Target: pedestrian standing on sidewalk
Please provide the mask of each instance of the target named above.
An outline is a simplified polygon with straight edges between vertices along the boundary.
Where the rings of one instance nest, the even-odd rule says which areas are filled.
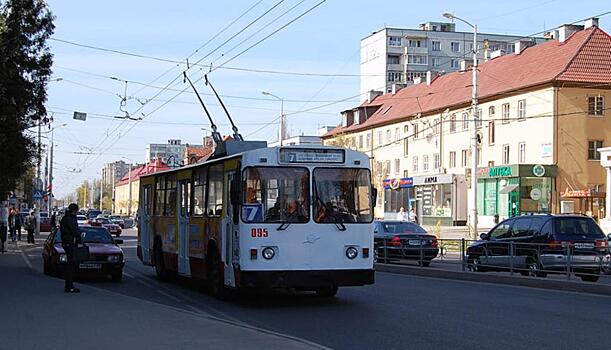
[[[56,213],[57,212],[53,211],[51,216],[50,219],[51,232],[54,232],[57,227],[56,217]]]
[[[0,253],[4,253],[6,251],[5,250],[4,246],[7,239],[8,223],[9,212],[8,208],[8,204],[5,202],[1,203],[0,204]]]
[[[13,207],[9,210],[8,225],[8,226],[11,238],[12,241],[15,242],[17,238],[16,233],[16,225],[15,227],[17,213],[16,212],[14,207]]]
[[[30,211],[29,215],[27,216],[25,220],[27,235],[27,242],[30,243],[35,244],[34,233],[36,226],[36,218],[34,214],[34,211]]]
[[[418,224],[418,219],[415,213],[414,207],[413,209],[412,207],[409,213],[409,221],[414,223],[417,224]]]
[[[20,241],[21,239],[21,231],[23,223],[22,224],[22,219],[21,215],[19,211],[13,207],[13,208],[15,215],[15,228],[17,235],[18,240]]]
[[[68,206],[66,213],[60,222],[60,227],[62,246],[66,254],[67,261],[64,273],[65,283],[65,292],[72,293],[77,293],[81,291],[73,286],[73,277],[75,269],[75,265],[74,252],[77,245],[83,243],[81,235],[79,230],[76,216],[79,208],[77,204],[73,203]]]
[[[404,211],[404,207],[401,207],[399,212],[397,213],[397,217],[396,219],[400,221],[407,221],[408,219],[408,214]]]

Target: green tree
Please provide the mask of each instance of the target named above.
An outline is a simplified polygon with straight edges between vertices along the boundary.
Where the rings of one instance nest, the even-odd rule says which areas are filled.
[[[35,154],[36,144],[31,135],[26,134],[26,129],[33,127],[46,117],[47,112],[44,104],[47,98],[47,84],[51,74],[52,56],[46,41],[54,32],[53,16],[44,0],[0,0],[0,126],[0,162],[3,166],[0,182],[0,198],[15,187],[15,183],[31,166]]]

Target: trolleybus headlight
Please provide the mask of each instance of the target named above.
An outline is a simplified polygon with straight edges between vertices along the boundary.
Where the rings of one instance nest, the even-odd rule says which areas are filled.
[[[275,256],[275,252],[273,248],[269,247],[267,247],[262,250],[262,255],[266,260],[270,260]]]
[[[354,259],[357,257],[358,253],[358,252],[357,248],[353,247],[348,247],[346,251],[346,257],[350,259]]]

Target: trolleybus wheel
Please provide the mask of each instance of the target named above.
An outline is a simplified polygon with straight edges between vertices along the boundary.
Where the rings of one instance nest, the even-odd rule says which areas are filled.
[[[329,287],[320,288],[316,290],[316,294],[321,297],[333,297],[337,294],[338,290],[338,287],[336,286],[327,286]]]
[[[220,300],[227,300],[229,295],[228,290],[224,285],[224,282],[221,274],[220,267],[221,263],[218,254],[214,249],[208,254],[207,274],[207,278],[208,290],[211,295]]]
[[[169,274],[165,267],[162,250],[160,246],[156,245],[154,250],[155,254],[155,265],[154,265],[157,278],[161,281],[164,282],[169,280]]]

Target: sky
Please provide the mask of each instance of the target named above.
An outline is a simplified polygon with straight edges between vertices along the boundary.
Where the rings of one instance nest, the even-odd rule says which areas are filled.
[[[249,47],[316,5],[323,0],[291,0],[177,1],[109,0],[103,1],[47,0],[56,19],[55,41],[49,42],[54,57],[53,78],[49,84],[47,107],[54,120],[54,191],[57,199],[72,193],[83,180],[100,178],[103,164],[117,160],[135,163],[144,162],[146,144],[165,143],[170,139],[181,139],[183,143],[200,144],[210,125],[196,97],[182,79],[182,72],[186,70],[202,96],[221,133],[232,133],[227,118],[202,77],[206,72],[245,139],[274,141],[277,137],[277,119],[280,114],[280,102],[273,97],[261,95],[264,90],[283,99],[290,135],[313,135],[321,125],[338,125],[341,111],[359,104],[359,56],[360,40],[374,31],[387,27],[417,28],[419,24],[428,21],[445,21],[441,13],[450,12],[477,24],[480,32],[505,34],[528,35],[586,18],[611,10],[608,1],[532,0],[495,1],[465,0],[396,1],[328,0],[250,49]],[[124,55],[71,45],[59,40],[180,62],[176,63]],[[611,32],[611,15],[600,19],[602,30]],[[87,121],[72,120],[73,111],[87,112]],[[195,62],[205,65],[224,66],[211,72]],[[471,31],[464,24],[457,23],[457,31]],[[296,73],[282,74],[247,71],[254,70]],[[142,121],[113,118],[127,115]],[[188,70],[185,60],[188,56],[190,64]]]

